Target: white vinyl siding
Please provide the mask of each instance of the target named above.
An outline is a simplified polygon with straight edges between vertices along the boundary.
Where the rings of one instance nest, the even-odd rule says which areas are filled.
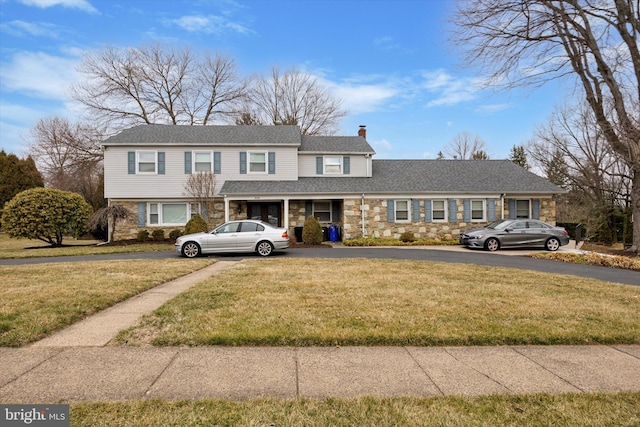
[[[327,176],[340,177],[368,177],[367,173],[371,174],[371,160],[363,155],[350,154],[340,155],[307,154],[301,153],[298,157],[298,168],[300,177],[310,177],[323,176],[317,174],[316,158],[321,157],[326,158],[331,157],[333,158],[338,157],[343,159],[345,155],[349,157],[349,175],[344,174],[344,163],[342,166],[342,173],[338,174],[334,173],[326,173]]]
[[[158,150],[136,150],[140,147],[119,147],[109,146],[104,153],[105,183],[105,197],[115,199],[135,198],[144,200],[157,199],[185,198],[185,185],[189,175],[185,173],[185,151],[200,152],[212,151],[204,147],[183,146],[169,147],[158,147]],[[218,192],[226,180],[282,180],[289,181],[298,179],[298,156],[296,147],[266,147],[259,152],[276,152],[276,174],[259,173],[240,175],[239,170],[239,151],[246,151],[246,147],[216,147],[213,151],[220,152],[221,173],[216,175],[216,187]],[[165,174],[149,173],[130,175],[128,171],[128,153],[132,151],[163,151],[165,155]]]

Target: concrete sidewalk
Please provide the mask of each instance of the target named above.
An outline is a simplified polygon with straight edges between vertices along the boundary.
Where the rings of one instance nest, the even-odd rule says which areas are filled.
[[[139,318],[195,284],[233,265],[235,261],[219,261],[213,265],[150,290],[24,348],[0,348],[0,403],[64,403],[78,401],[115,401],[158,398],[174,400],[211,398],[242,399],[264,396],[291,398],[300,397],[412,396],[475,395],[510,393],[538,393],[640,391],[640,345],[594,346],[414,347],[246,347],[152,348],[112,347],[106,345],[121,330],[135,324]]]
[[[490,394],[640,391],[640,345],[628,346],[513,346],[491,347],[363,347],[321,348],[263,347],[148,348],[86,347],[64,348],[57,347],[0,348],[0,401],[4,403],[62,403],[82,401],[118,401],[142,399],[244,399],[265,396],[284,398],[306,397],[311,398],[340,397],[348,398],[367,395],[392,397],[401,396],[482,395]]]

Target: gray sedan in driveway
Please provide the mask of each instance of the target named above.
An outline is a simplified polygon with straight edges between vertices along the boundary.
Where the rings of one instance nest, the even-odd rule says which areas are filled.
[[[191,258],[204,254],[223,253],[244,253],[255,252],[262,256],[269,256],[275,251],[285,250],[289,247],[290,241],[287,231],[283,228],[279,228],[265,222],[254,220],[229,221],[209,232],[195,233],[179,237],[176,241],[175,246],[176,252],[183,256]]]
[[[569,244],[569,236],[566,230],[561,227],[557,227],[535,219],[519,219],[515,220],[500,220],[492,223],[485,227],[468,231],[461,235],[460,242],[465,246],[471,248],[481,248],[491,251],[495,251],[501,248],[514,247],[539,247],[551,251],[557,251],[560,247]]]

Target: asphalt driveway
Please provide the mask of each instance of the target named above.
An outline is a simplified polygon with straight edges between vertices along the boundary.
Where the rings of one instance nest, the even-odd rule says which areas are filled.
[[[556,274],[565,274],[631,285],[640,286],[640,272],[628,270],[576,264],[530,258],[526,256],[529,252],[514,250],[505,250],[493,253],[456,247],[422,247],[418,248],[412,247],[328,247],[324,246],[319,248],[294,248],[282,253],[275,253],[275,257],[316,258],[355,258],[417,260],[456,263],[515,268],[525,270],[539,271]],[[176,253],[172,251],[154,252],[41,258],[17,259],[6,259],[0,260],[0,266],[9,265],[24,265],[40,263],[67,262],[76,262],[125,259],[166,259],[178,257]],[[257,257],[257,255],[250,254],[242,256],[211,256],[228,261]]]

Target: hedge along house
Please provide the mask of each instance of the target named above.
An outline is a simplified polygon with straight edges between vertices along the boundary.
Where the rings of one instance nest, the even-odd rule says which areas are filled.
[[[104,141],[105,193],[110,205],[119,204],[127,207],[133,215],[112,225],[117,239],[133,238],[142,229],[152,231],[160,227],[166,231],[183,228],[192,215],[201,214],[213,225],[236,219],[256,218],[287,228],[291,235],[296,235],[309,215],[317,217],[323,226],[339,225],[342,239],[362,237],[397,237],[408,230],[418,237],[455,239],[465,230],[483,225],[496,219],[529,217],[555,223],[555,197],[564,190],[508,160],[373,160],[375,152],[366,140],[366,129],[362,125],[357,136],[301,136],[298,126],[210,126],[142,125],[127,130]],[[189,196],[186,186],[189,176],[203,172],[213,173],[215,180],[215,205],[208,209]]]

